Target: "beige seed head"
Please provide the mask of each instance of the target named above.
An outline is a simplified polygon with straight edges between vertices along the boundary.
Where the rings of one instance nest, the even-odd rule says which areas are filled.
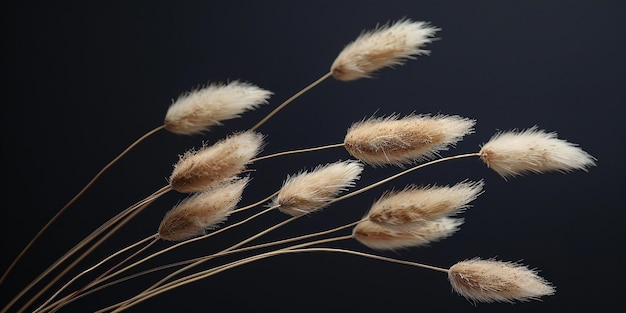
[[[469,207],[469,203],[475,199],[482,193],[484,183],[480,181],[478,182],[463,182],[450,186],[430,186],[418,188],[414,186],[410,186],[400,191],[393,191],[385,194],[373,204],[367,216],[369,220],[377,224],[387,227],[403,229],[404,228],[412,228],[415,224],[422,223],[426,220],[431,220],[447,216],[452,216]]]
[[[450,268],[448,273],[448,277],[454,291],[471,301],[478,302],[511,302],[518,301],[537,300],[541,297],[551,295],[555,293],[555,288],[543,278],[538,276],[537,272],[519,264],[508,262],[497,261],[492,259],[486,260],[477,258],[457,263]]]
[[[363,169],[363,165],[359,162],[355,160],[347,160],[324,165],[320,165],[310,172],[303,171],[293,176],[288,176],[278,194],[273,200],[272,206],[278,206],[279,210],[287,214],[294,216],[304,215],[323,208],[343,191],[354,186],[356,180],[358,180]]]
[[[418,224],[414,224],[409,228],[400,229],[381,225],[368,220],[360,222],[353,230],[353,238],[368,247],[379,250],[394,250],[404,248],[423,246],[443,239],[450,236],[457,231],[459,226],[463,223],[463,219],[446,217],[442,217],[434,220],[426,220]]]
[[[407,59],[414,59],[419,55],[426,55],[430,52],[421,47],[433,41],[433,35],[441,29],[431,26],[426,22],[417,22],[407,19],[403,19],[380,27],[373,30],[364,32],[355,40],[347,45],[338,55],[331,66],[331,72],[334,78],[343,81],[349,81],[364,78],[369,78],[374,72],[386,67],[391,67],[404,64]]]
[[[466,135],[473,133],[475,120],[454,116],[438,115],[434,116],[424,115],[410,115],[400,119],[398,115],[386,117],[370,118],[353,124],[348,130],[344,140],[345,149],[353,156],[373,166],[382,166],[390,164],[398,166],[402,166],[432,158],[438,156],[439,151],[445,150],[454,145]]]
[[[257,108],[259,105],[267,103],[272,92],[260,88],[254,85],[236,80],[226,84],[211,84],[202,88],[188,92],[180,96],[169,108],[166,114],[164,125],[166,129],[174,133],[188,135],[198,133],[209,130],[210,127],[220,125],[222,121],[239,117],[246,111]]]
[[[218,142],[211,146],[206,146],[199,150],[191,150],[182,155],[174,168],[170,178],[170,184],[172,189],[182,192],[196,192],[203,191],[224,180],[232,177],[244,171],[249,161],[261,151],[263,142],[263,136],[258,133],[247,131],[234,134]]]
[[[554,171],[565,172],[576,170],[587,170],[587,168],[595,165],[595,158],[574,144],[558,138],[556,132],[548,133],[535,127],[521,131],[512,131],[497,133],[480,149],[480,157],[488,166],[504,178],[513,177],[529,173],[542,173]]]
[[[240,200],[244,189],[249,181],[249,177],[238,179],[234,179],[223,183],[208,190],[189,197],[176,206],[165,215],[160,225],[158,233],[161,238],[172,241],[180,241],[204,234],[205,230],[211,228],[224,221],[232,210]]]

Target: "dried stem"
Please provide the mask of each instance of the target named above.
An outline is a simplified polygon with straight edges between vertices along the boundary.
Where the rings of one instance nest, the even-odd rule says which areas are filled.
[[[64,275],[92,251],[136,215],[151,203],[164,194],[171,190],[169,185],[160,189],[148,197],[119,213],[114,217],[110,219],[89,235],[60,258],[52,265],[41,274],[25,288],[3,309],[2,313],[6,312],[11,306],[31,288],[68,258],[82,248],[117,222],[120,222],[98,241],[93,245],[72,263],[68,266],[33,297],[17,312],[22,312],[25,310],[46,291]]]
[[[129,146],[115,158],[99,171],[81,190],[50,219],[30,241],[17,256],[9,266],[0,279],[0,285],[3,282],[15,265],[16,265],[26,252],[34,243],[47,229],[59,216],[81,196],[85,193],[88,188],[109,168],[138,144],[145,139],[165,127],[162,125],[145,134],[138,139]]]
[[[332,72],[328,72],[318,79],[285,101],[277,107],[260,121],[249,130],[254,131],[258,128],[268,120],[280,110],[300,96],[306,92],[322,82],[326,79],[332,76]]]

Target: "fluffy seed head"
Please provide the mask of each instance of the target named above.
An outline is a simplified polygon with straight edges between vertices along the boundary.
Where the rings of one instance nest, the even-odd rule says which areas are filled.
[[[448,277],[454,291],[471,301],[476,302],[511,302],[518,301],[537,300],[541,297],[551,295],[555,293],[555,288],[548,282],[537,274],[537,272],[517,263],[497,261],[492,259],[486,260],[476,258],[457,263],[450,268],[448,273]]]
[[[353,238],[368,247],[379,250],[393,250],[412,247],[423,246],[443,239],[450,236],[457,231],[459,226],[463,223],[463,219],[446,217],[442,217],[434,220],[425,220],[418,224],[413,224],[412,227],[400,229],[381,225],[368,220],[361,221],[353,230]]]
[[[355,40],[347,45],[338,55],[331,66],[331,72],[334,78],[343,81],[349,81],[364,78],[369,78],[374,72],[386,67],[391,67],[404,64],[407,59],[413,59],[419,55],[429,54],[430,51],[422,49],[424,45],[433,41],[433,35],[441,29],[431,26],[426,22],[417,22],[406,19],[402,19],[390,24],[378,27],[373,30],[364,32]]]
[[[204,234],[205,230],[212,227],[216,227],[218,223],[225,221],[230,212],[240,200],[244,189],[248,183],[249,177],[238,179],[233,179],[208,190],[191,196],[184,200],[165,215],[160,225],[158,232],[160,237],[166,240],[175,241],[180,241]]]
[[[197,192],[205,190],[222,181],[230,178],[244,171],[246,166],[250,161],[254,157],[261,151],[263,142],[263,136],[258,133],[247,131],[234,134],[210,146],[206,146],[199,150],[191,150],[182,155],[174,168],[170,178],[170,184],[172,189],[182,192]]]
[[[542,173],[554,171],[565,172],[576,170],[587,170],[587,168],[595,165],[595,158],[574,144],[558,138],[556,132],[549,133],[538,129],[536,126],[522,131],[511,131],[498,133],[482,146],[480,153],[481,159],[492,169],[504,178],[513,177],[532,172],[537,173]]]
[[[374,223],[388,227],[401,229],[414,227],[415,224],[422,223],[426,220],[431,220],[447,216],[452,216],[469,207],[469,203],[475,199],[483,190],[483,181],[477,182],[462,182],[452,186],[430,186],[418,188],[414,186],[410,186],[400,191],[394,191],[386,193],[372,205],[368,214],[368,219]]]
[[[239,117],[245,111],[254,109],[267,102],[272,92],[260,88],[254,85],[236,80],[226,84],[216,83],[182,94],[169,108],[166,114],[164,125],[166,129],[174,133],[188,135],[208,131],[210,127],[221,124],[222,121]]]
[[[473,133],[475,120],[454,116],[438,115],[434,116],[424,115],[410,115],[400,119],[398,115],[386,117],[370,118],[353,124],[348,130],[344,140],[345,149],[353,156],[373,166],[382,166],[390,164],[400,166],[425,160],[437,156],[439,151],[445,150],[454,145],[466,135]]]
[[[353,160],[347,160],[324,165],[320,165],[310,172],[303,171],[293,176],[288,176],[278,194],[273,200],[272,206],[278,206],[279,210],[287,214],[294,216],[303,215],[321,209],[342,192],[355,185],[355,181],[358,180],[363,169],[363,165],[357,161]]]

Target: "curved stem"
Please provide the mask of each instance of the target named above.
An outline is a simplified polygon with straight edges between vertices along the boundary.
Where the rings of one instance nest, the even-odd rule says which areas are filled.
[[[438,163],[451,160],[471,157],[475,157],[480,156],[480,153],[469,153],[467,154],[463,154],[446,157],[438,159],[418,165],[391,176],[385,179],[379,181],[368,186],[364,187],[352,192],[336,198],[330,201],[329,201],[327,205],[349,198],[379,186],[399,177],[406,174],[416,170],[422,168]]]
[[[85,252],[69,265],[25,304],[18,312],[19,313],[24,311],[46,291],[84,258],[114,233],[155,200],[162,195],[171,190],[171,186],[167,185],[143,200],[137,204],[130,207],[120,213],[108,221],[87,237],[67,253],[52,266],[50,267],[16,296],[12,301],[5,309],[6,310],[16,301],[29,289],[57,266],[71,255],[83,247],[88,243],[114,224],[119,221],[119,223],[98,241],[89,247]]]
[[[250,129],[250,131],[254,131],[258,128],[268,120],[280,110],[297,98],[306,92],[322,82],[326,79],[330,77],[333,73],[329,72],[324,75],[288,99],[281,104]]]
[[[96,174],[82,189],[49,220],[20,252],[9,266],[0,279],[0,285],[3,282],[10,272],[23,256],[26,252],[34,243],[61,214],[81,196],[85,193],[88,188],[109,168],[123,156],[129,152],[129,151],[146,138],[164,128],[164,124],[145,134],[138,139],[129,146],[115,158],[111,161]]]
[[[281,152],[256,158],[251,160],[250,162],[254,162],[262,160],[280,156],[299,153],[316,151],[326,149],[340,147],[342,147],[346,144],[342,143],[337,143],[339,144],[334,144],[317,147],[301,149],[297,150],[293,150]]]
[[[57,296],[70,285],[81,277],[99,267],[103,264],[115,257],[155,237],[155,235],[152,235],[141,240],[120,250],[104,259],[93,266],[77,275],[64,285],[56,292],[45,302],[37,309],[33,313],[39,312],[42,309],[47,305]],[[69,299],[68,297],[63,299]]]

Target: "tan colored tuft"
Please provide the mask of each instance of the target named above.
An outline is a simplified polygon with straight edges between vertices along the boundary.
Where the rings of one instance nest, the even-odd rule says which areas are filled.
[[[432,220],[426,220],[418,224],[413,224],[411,228],[400,229],[396,228],[388,227],[366,220],[358,224],[353,231],[353,238],[368,247],[379,250],[394,250],[404,248],[423,246],[443,239],[450,236],[457,231],[459,226],[463,223],[463,219],[444,217]]]
[[[364,32],[355,40],[347,45],[338,55],[331,66],[331,72],[334,78],[343,81],[348,81],[371,77],[374,72],[386,67],[391,67],[404,64],[407,59],[413,59],[419,55],[426,55],[430,52],[421,48],[423,46],[433,41],[433,35],[441,29],[431,26],[426,22],[417,22],[406,19],[402,19],[391,24],[387,24],[370,31]]]
[[[220,125],[222,121],[239,117],[246,111],[257,108],[259,105],[267,103],[272,92],[260,88],[254,85],[236,80],[226,84],[211,84],[205,87],[185,93],[178,98],[169,108],[166,114],[164,125],[166,129],[174,133],[188,135],[198,133],[209,130],[213,126]]]
[[[258,133],[248,131],[234,134],[218,142],[211,146],[206,146],[197,151],[193,150],[189,151],[183,155],[175,166],[170,178],[171,188],[180,192],[196,192],[203,191],[224,180],[232,177],[243,172],[250,161],[255,156],[261,151],[263,142],[263,136]]]
[[[556,289],[548,282],[537,274],[537,272],[519,264],[508,262],[497,261],[492,259],[486,260],[476,258],[457,263],[450,268],[448,273],[448,277],[454,291],[466,298],[475,302],[511,302],[518,301],[537,300],[543,296],[553,295]]]
[[[425,160],[438,156],[439,151],[445,150],[454,145],[466,135],[473,133],[475,120],[454,116],[438,115],[434,116],[424,115],[410,115],[400,119],[398,115],[393,115],[388,117],[370,118],[353,124],[348,130],[344,140],[345,149],[353,156],[372,166],[382,166],[390,164],[400,166]]]
[[[176,206],[165,215],[160,225],[158,233],[161,238],[172,241],[180,241],[204,234],[205,230],[212,227],[216,227],[218,223],[225,221],[230,212],[240,200],[244,189],[249,181],[249,177],[231,180],[208,190],[189,197]]]
[[[431,186],[418,188],[414,186],[410,186],[400,191],[393,191],[385,194],[373,204],[367,216],[370,221],[387,227],[400,228],[410,228],[417,224],[422,223],[427,220],[431,220],[447,216],[452,216],[469,207],[469,203],[475,199],[483,190],[483,181],[477,182],[462,182],[452,186]]]
[[[574,144],[558,138],[556,133],[548,133],[535,127],[521,131],[513,131],[497,133],[487,143],[483,145],[480,151],[481,159],[492,169],[504,178],[517,176],[529,173],[542,173],[554,171],[565,172],[576,170],[587,170],[587,168],[595,165],[595,158]]]
[[[272,206],[278,206],[280,211],[293,216],[298,216],[310,213],[323,208],[332,200],[342,192],[355,185],[355,181],[358,180],[363,169],[363,165],[359,162],[355,160],[348,160],[318,166],[310,172],[305,171],[293,176],[288,176],[278,194],[272,201]]]

